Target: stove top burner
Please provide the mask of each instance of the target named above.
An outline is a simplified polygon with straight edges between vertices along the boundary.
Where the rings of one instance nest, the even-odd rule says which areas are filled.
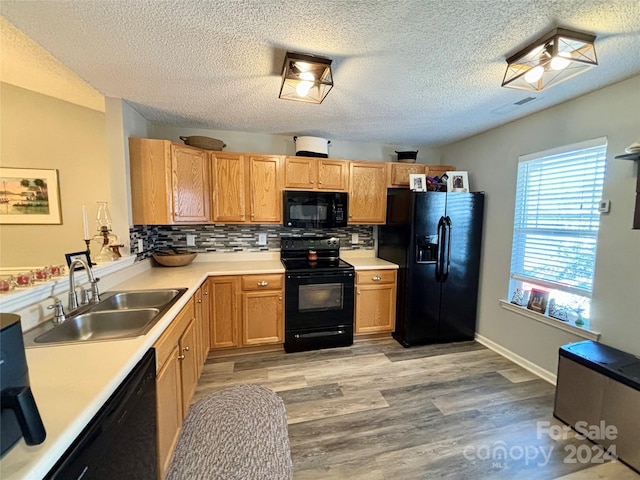
[[[318,261],[313,262],[306,259],[281,259],[285,267],[286,271],[315,271],[338,270],[354,269],[351,265],[340,259],[332,259],[330,260],[318,259]]]
[[[287,271],[304,271],[308,272],[317,271],[332,271],[353,270],[353,267],[339,258],[340,239],[336,237],[283,237],[281,240],[281,260]]]

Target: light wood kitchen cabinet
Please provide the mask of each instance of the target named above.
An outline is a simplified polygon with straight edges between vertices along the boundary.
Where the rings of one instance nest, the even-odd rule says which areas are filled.
[[[194,317],[181,337],[179,343],[179,352],[178,359],[180,360],[181,374],[182,400],[182,419],[186,418],[187,413],[197,385],[199,377],[199,370],[198,366],[199,360],[196,339],[196,323]]]
[[[387,186],[390,188],[410,188],[409,177],[410,174],[425,174],[426,176],[433,177],[437,176],[440,177],[446,172],[455,170],[455,167],[448,165],[426,165],[389,162],[387,164],[387,175],[388,181]]]
[[[156,356],[157,437],[159,478],[164,478],[168,469],[173,451],[177,442],[182,424],[195,390],[198,379],[197,364],[198,360],[195,354],[195,313],[193,300],[190,299],[155,344]]]
[[[239,277],[235,276],[215,276],[208,279],[208,288],[210,299],[210,345],[211,349],[234,347],[240,346],[238,310]]]
[[[171,459],[171,455],[177,443],[182,423],[182,395],[180,381],[179,346],[175,345],[167,360],[158,372],[156,377],[157,419],[158,471],[160,479],[164,478],[168,469]]]
[[[198,376],[200,375],[208,356],[210,345],[209,296],[209,283],[205,281],[194,295],[195,305],[196,329],[197,337],[196,341],[198,349],[199,367],[198,372]]]
[[[265,224],[282,222],[282,176],[281,169],[282,157],[275,155],[259,155],[223,152],[211,152],[211,174],[212,196],[211,200],[212,220],[217,223],[244,223]]]
[[[284,343],[283,288],[283,274],[270,274],[268,275],[243,275],[241,280],[242,288],[242,344],[245,346]]]
[[[354,162],[350,163],[349,211],[349,224],[384,224],[386,221],[386,190],[387,186],[386,175],[386,164],[383,162]]]
[[[365,334],[391,332],[395,329],[396,305],[396,270],[365,270],[356,272],[355,330],[355,334]]]
[[[410,187],[409,178],[409,174],[424,174],[426,165],[418,164],[387,162],[387,186],[390,188]]]
[[[425,172],[427,176],[434,177],[440,177],[448,171],[454,171],[457,169],[453,166],[449,165],[427,165]]]
[[[279,344],[284,343],[284,311],[283,306],[284,274],[256,274],[249,275],[210,277],[208,281],[210,296],[210,332],[212,349],[223,349],[262,345]]]
[[[129,138],[132,214],[133,224],[161,224],[206,223],[210,221],[209,174],[209,160],[208,151],[173,143],[167,140],[136,138]]]
[[[285,158],[285,189],[343,191],[347,191],[349,183],[349,161],[338,159],[308,157],[290,156]]]

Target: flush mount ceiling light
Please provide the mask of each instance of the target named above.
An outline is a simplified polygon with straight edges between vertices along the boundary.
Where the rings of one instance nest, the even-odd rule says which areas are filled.
[[[316,56],[287,52],[283,66],[282,83],[279,97],[283,99],[295,100],[305,102],[318,104],[322,102],[333,86],[333,80],[331,66],[332,60]]]
[[[541,91],[582,73],[598,64],[594,44],[596,36],[560,28],[556,28],[507,59],[508,66],[502,83],[502,87],[507,87],[533,91]]]

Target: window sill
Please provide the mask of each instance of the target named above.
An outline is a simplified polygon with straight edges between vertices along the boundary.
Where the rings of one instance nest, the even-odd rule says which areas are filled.
[[[32,286],[25,288],[16,288],[8,292],[0,294],[0,301],[3,312],[16,312],[39,302],[65,293],[69,291],[69,277],[66,273],[65,275],[43,282],[37,282]],[[119,271],[133,264],[136,259],[135,255],[122,257],[115,261],[94,266],[92,270],[96,278],[103,277]],[[79,284],[86,283],[88,280],[86,272],[82,271],[75,272],[75,279]]]
[[[511,303],[505,300],[500,299],[499,302],[502,308],[527,317],[555,328],[568,332],[586,339],[598,341],[600,336],[600,333],[584,328],[573,325],[547,316],[520,306]]]

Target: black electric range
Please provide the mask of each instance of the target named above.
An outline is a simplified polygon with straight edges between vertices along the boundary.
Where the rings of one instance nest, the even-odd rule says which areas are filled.
[[[354,267],[339,258],[340,240],[336,237],[282,237],[281,242],[281,260],[285,268],[285,352],[292,352],[349,345],[353,344],[353,335],[355,272]]]

